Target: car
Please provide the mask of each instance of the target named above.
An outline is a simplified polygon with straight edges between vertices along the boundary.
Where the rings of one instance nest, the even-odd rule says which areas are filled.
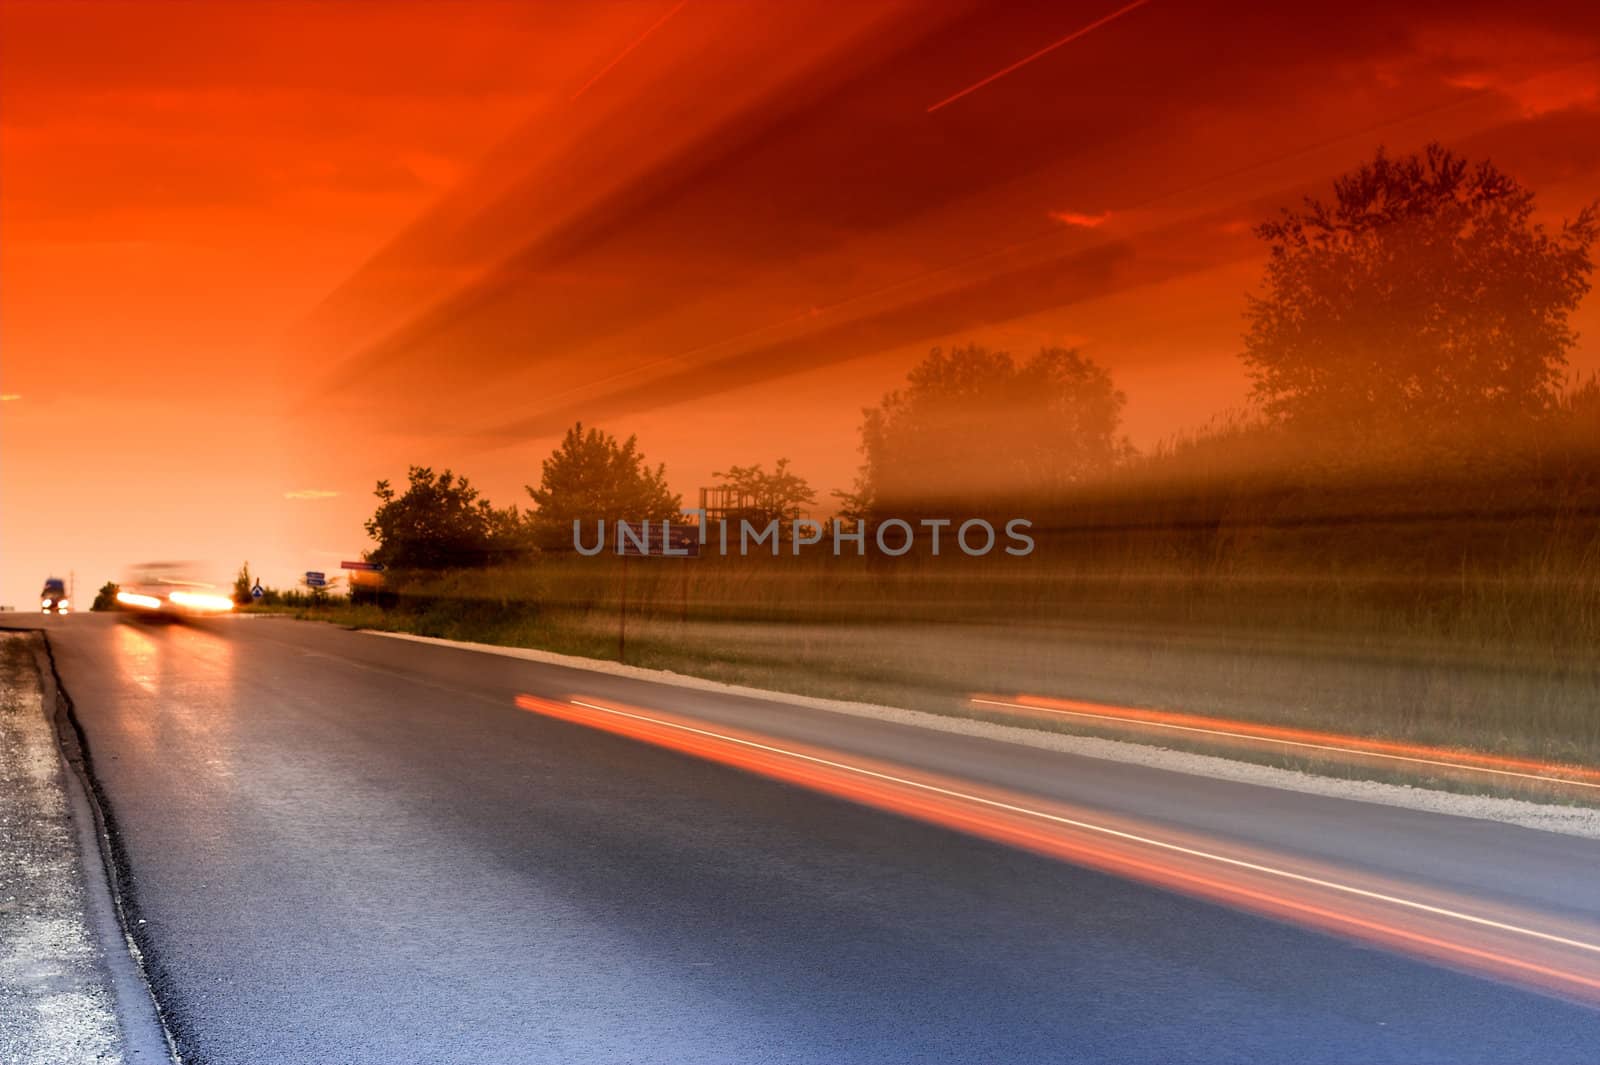
[[[41,594],[40,613],[64,615],[71,613],[71,605],[65,582],[61,578],[51,577],[45,581]]]
[[[194,579],[192,564],[179,562],[150,562],[131,568],[120,585],[116,597],[119,606],[125,610],[144,615],[170,617],[215,615],[233,611],[234,604],[231,598],[206,581]]]

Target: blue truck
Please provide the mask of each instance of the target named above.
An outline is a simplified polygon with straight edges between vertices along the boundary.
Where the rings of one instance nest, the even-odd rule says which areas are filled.
[[[70,614],[70,603],[65,582],[61,578],[51,577],[46,579],[41,595],[41,612],[47,614]]]

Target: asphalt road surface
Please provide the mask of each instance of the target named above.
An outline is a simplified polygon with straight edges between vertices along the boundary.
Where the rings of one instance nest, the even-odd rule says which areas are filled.
[[[1282,856],[1550,917],[1566,926],[1600,927],[1600,844],[1521,828],[1277,791],[284,620],[240,617],[166,626],[98,615],[43,621],[120,840],[128,904],[156,992],[188,1063],[845,1062],[1592,1062],[1600,1059],[1600,1009],[1420,958],[1036,854],[516,707],[519,692],[558,699],[576,693],[860,754]]]

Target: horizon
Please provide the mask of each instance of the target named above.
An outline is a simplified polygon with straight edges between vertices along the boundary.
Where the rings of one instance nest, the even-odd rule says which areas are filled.
[[[25,606],[48,571],[104,581],[144,558],[201,557],[228,576],[245,560],[275,584],[361,553],[373,484],[418,464],[465,473],[498,505],[519,504],[564,426],[576,421],[632,436],[687,500],[725,466],[788,458],[825,501],[855,476],[859,418],[931,348],[977,343],[1026,359],[1042,347],[1073,347],[1106,368],[1127,399],[1122,428],[1141,450],[1208,425],[1249,400],[1240,353],[1245,293],[1259,290],[1266,249],[1249,231],[1386,146],[1399,154],[1436,139],[1472,158],[1490,158],[1535,191],[1542,222],[1559,225],[1600,189],[1600,124],[1600,59],[1581,50],[1585,5],[1553,5],[1509,19],[1488,4],[1398,12],[1376,4],[1320,31],[1317,56],[1276,54],[1282,28],[1250,11],[1222,28],[1176,6],[1138,5],[1080,35],[1082,13],[1010,11],[969,44],[972,10],[883,3],[819,23],[805,5],[763,21],[721,5],[623,3],[582,9],[407,8],[378,24],[320,4],[260,12],[133,3],[99,8],[92,29],[78,10],[24,2],[6,7],[7,36],[32,44],[10,56],[0,83],[0,392],[0,548],[0,603]],[[1571,380],[1600,372],[1600,301],[1578,308]],[[1254,41],[1252,63],[1219,68],[1244,36]],[[32,501],[61,496],[55,522],[36,522]],[[1123,96],[1082,96],[1120,71]],[[872,166],[841,186],[838,164],[853,158]],[[984,165],[949,155],[960,140]],[[116,58],[132,42],[146,59]]]

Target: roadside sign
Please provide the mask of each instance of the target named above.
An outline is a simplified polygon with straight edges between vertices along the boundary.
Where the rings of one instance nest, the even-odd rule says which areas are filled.
[[[699,557],[701,542],[701,530],[697,525],[673,524],[668,527],[668,536],[667,543],[671,553],[689,557]]]
[[[307,571],[305,575],[305,581],[308,586],[313,587],[323,587],[328,583],[324,572],[316,571]]]
[[[264,588],[258,580],[250,591],[251,598],[258,600],[264,598]]]
[[[382,572],[385,567],[381,564],[365,561],[342,561],[340,565],[341,569],[363,572]]]
[[[700,531],[697,525],[657,522],[619,522],[617,523],[616,540],[617,553],[625,557],[698,557],[700,553]]]

